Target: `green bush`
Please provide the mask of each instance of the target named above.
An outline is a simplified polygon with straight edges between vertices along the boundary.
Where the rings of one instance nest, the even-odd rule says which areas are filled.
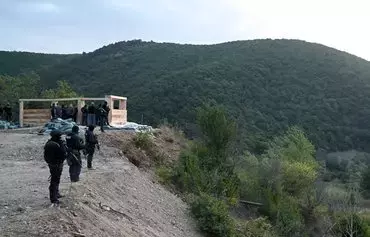
[[[336,220],[336,224],[333,229],[332,231],[335,236],[340,237],[369,237],[370,235],[370,229],[368,223],[358,215],[357,214],[353,214],[347,213],[349,214],[344,214],[337,216]]]
[[[363,172],[361,181],[360,185],[363,192],[363,196],[367,198],[369,198],[370,196],[370,167],[369,167]]]
[[[138,133],[137,133],[133,140],[136,147],[144,150],[148,150],[152,148],[153,147],[153,143],[152,139],[150,135],[150,133],[140,132]]]
[[[234,220],[229,216],[228,206],[222,201],[207,194],[201,194],[191,202],[191,211],[198,223],[199,228],[204,232],[210,236],[215,237],[232,237],[236,236],[236,224]]]
[[[155,171],[157,176],[159,179],[160,183],[165,184],[169,184],[173,181],[172,180],[174,173],[173,175],[173,170],[171,168],[164,166],[158,166]]]
[[[304,236],[303,231],[304,233],[304,226],[303,219],[300,208],[296,199],[288,196],[289,197],[282,197],[280,201],[277,206],[276,218],[275,222],[276,228],[278,232],[282,236]]]
[[[180,155],[178,166],[175,169],[175,181],[178,187],[182,192],[193,193],[197,194],[201,192],[205,192],[208,191],[206,182],[205,177],[205,173],[201,169],[199,165],[199,161],[197,155],[190,151],[183,151]]]
[[[277,237],[277,233],[274,233],[273,227],[266,218],[264,218],[260,217],[260,218],[249,220],[245,223],[245,226],[243,232],[243,236],[248,237]]]

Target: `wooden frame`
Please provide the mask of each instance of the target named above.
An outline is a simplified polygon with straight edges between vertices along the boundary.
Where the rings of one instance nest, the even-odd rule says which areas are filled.
[[[123,97],[111,95],[107,95],[103,98],[68,98],[46,99],[19,99],[19,123],[22,128],[24,124],[37,125],[45,124],[47,122],[51,120],[50,108],[44,109],[24,109],[24,102],[48,102],[57,103],[63,101],[77,101],[77,107],[78,111],[77,116],[77,123],[80,124],[82,123],[82,115],[81,108],[85,105],[85,101],[107,101],[108,105],[111,109],[108,115],[108,120],[109,124],[114,125],[122,125],[127,123],[127,97]],[[114,109],[113,105],[115,100],[119,100],[119,109]]]

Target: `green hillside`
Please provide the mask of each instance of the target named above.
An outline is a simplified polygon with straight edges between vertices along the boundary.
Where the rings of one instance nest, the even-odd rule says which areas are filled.
[[[156,125],[165,121],[181,126],[190,137],[196,135],[195,116],[195,108],[203,102],[217,103],[225,106],[227,110],[237,121],[241,141],[247,144],[249,149],[259,150],[268,138],[285,130],[292,125],[298,125],[304,128],[316,146],[329,150],[366,149],[370,135],[370,125],[367,121],[370,116],[370,62],[357,57],[322,45],[295,40],[261,40],[239,41],[213,45],[183,45],[167,43],[144,42],[135,40],[108,45],[88,54],[78,55],[53,55],[11,52],[0,52],[0,73],[13,75],[30,70],[36,70],[40,75],[44,86],[54,88],[57,80],[66,80],[80,93],[90,96],[100,96],[104,94],[124,95],[128,97],[129,120],[151,124]]]
[[[203,45],[199,46],[164,43],[144,42],[137,40],[109,45],[90,53],[58,65],[42,73],[41,78],[51,86],[57,80],[68,80],[78,91],[88,95],[100,95],[108,93],[128,96],[129,120],[140,121],[143,114],[144,122],[156,125],[165,119],[170,122],[180,124],[190,135],[194,130],[194,110],[202,102],[211,100],[226,107],[228,111],[238,122],[239,130],[250,146],[255,146],[255,141],[280,132],[292,125],[300,125],[307,131],[311,140],[321,148],[332,150],[341,150],[366,148],[370,137],[370,125],[368,121],[370,114],[370,63],[357,57],[322,45],[293,40],[263,40],[241,41],[212,45]]]
[[[27,73],[31,71],[38,71],[41,69],[45,69],[52,65],[54,65],[68,59],[69,59],[74,57],[78,55],[71,55],[49,54],[36,53],[22,52],[14,52],[0,51],[0,75],[6,75],[15,76],[21,73]]]

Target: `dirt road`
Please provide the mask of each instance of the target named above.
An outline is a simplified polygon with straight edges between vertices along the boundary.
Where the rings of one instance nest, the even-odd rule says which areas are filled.
[[[200,236],[193,222],[189,217],[186,205],[177,197],[166,190],[160,185],[152,181],[147,174],[140,171],[125,158],[120,156],[118,150],[105,145],[103,140],[102,153],[97,153],[93,163],[98,168],[89,172],[86,168],[86,159],[83,160],[83,168],[80,182],[72,185],[69,181],[68,166],[64,167],[60,189],[65,196],[62,200],[61,209],[51,208],[48,198],[48,181],[49,171],[43,159],[43,145],[49,137],[29,134],[0,133],[0,236],[102,236],[182,236],[186,237],[195,236]]]

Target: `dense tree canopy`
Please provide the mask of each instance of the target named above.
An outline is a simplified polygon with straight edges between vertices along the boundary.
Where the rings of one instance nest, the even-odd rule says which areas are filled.
[[[78,55],[69,55],[47,54],[38,53],[20,52],[14,52],[0,51],[0,75],[16,76],[21,73],[28,73],[32,71],[36,71],[43,68],[45,69],[52,65],[54,65],[65,60],[66,60],[74,57]]]
[[[188,135],[194,135],[196,116],[195,108],[204,102],[223,105],[231,116],[236,120],[240,141],[246,141],[248,148],[261,153],[267,147],[266,140],[294,125],[302,127],[312,142],[318,147],[329,150],[366,149],[370,138],[370,125],[367,120],[370,114],[370,63],[357,57],[322,45],[293,40],[261,40],[239,41],[213,45],[184,45],[164,43],[136,41],[121,42],[106,46],[91,53],[75,56],[53,66],[39,70],[41,81],[47,86],[53,88],[58,80],[66,80],[81,94],[88,96],[100,96],[104,94],[113,94],[124,95],[128,97],[129,120],[141,122],[142,115],[145,123],[156,125],[165,119],[171,123],[175,123],[184,128]]]

